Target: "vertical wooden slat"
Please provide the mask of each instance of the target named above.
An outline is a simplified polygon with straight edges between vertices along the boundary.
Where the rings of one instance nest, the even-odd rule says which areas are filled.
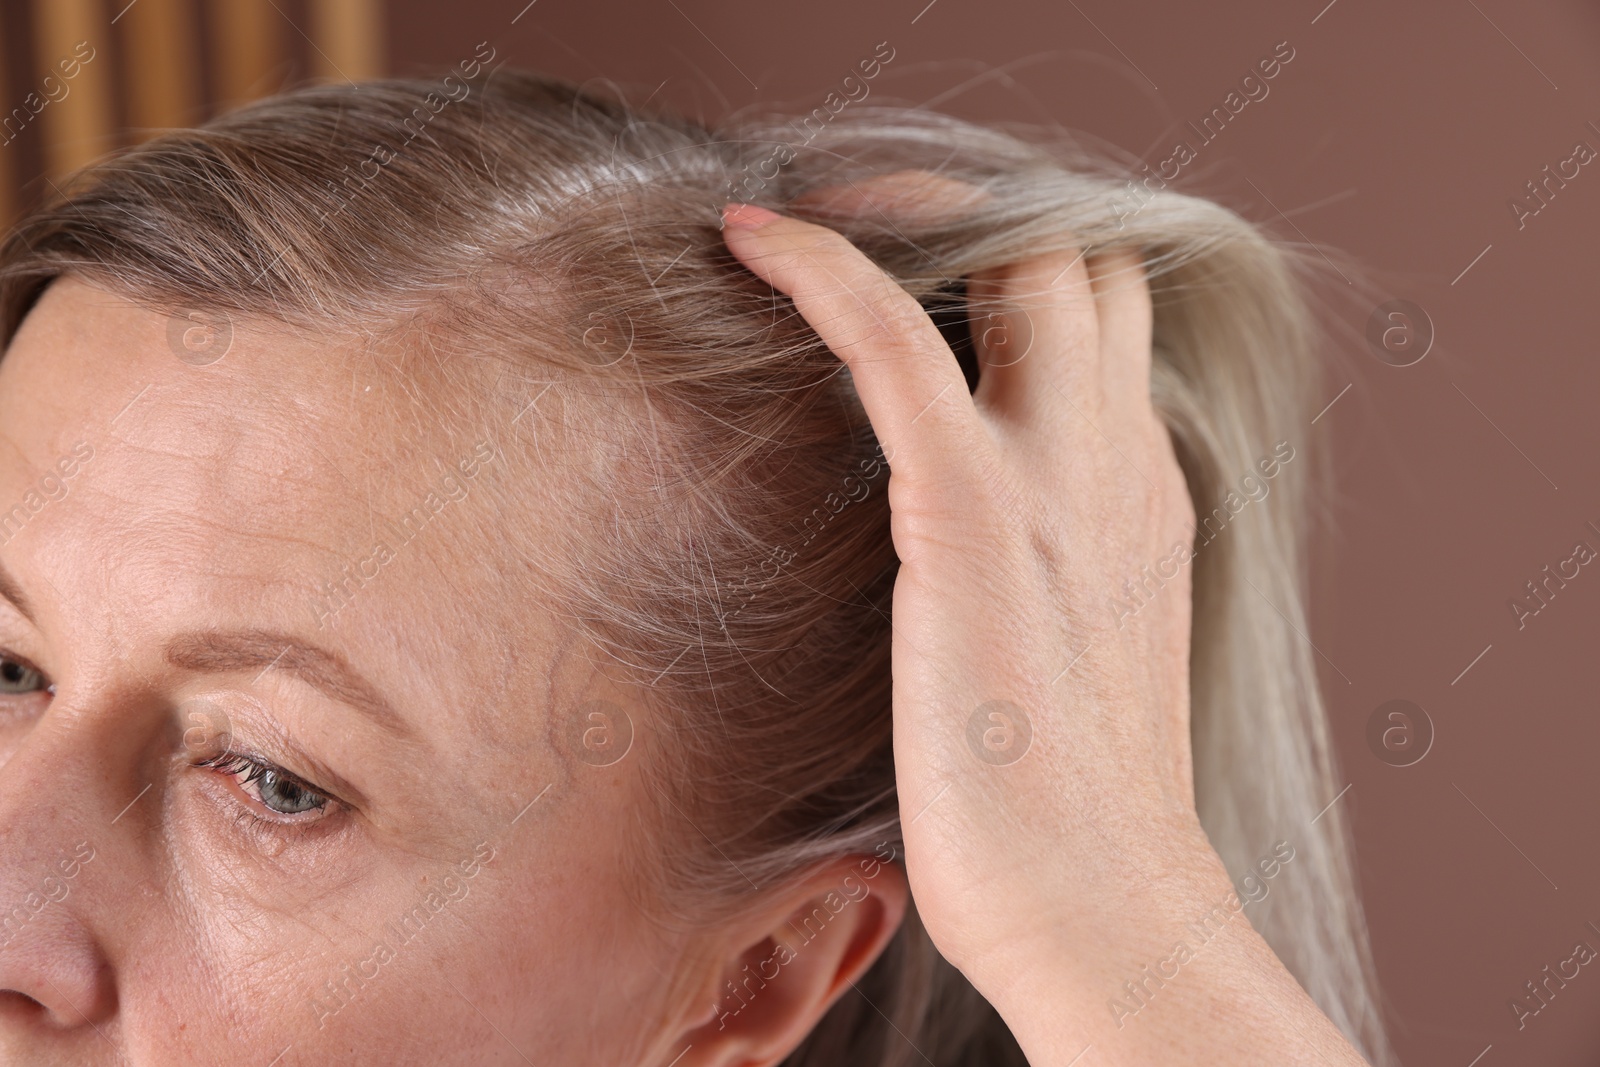
[[[329,81],[358,81],[383,76],[384,69],[381,10],[379,0],[310,0],[312,63],[319,79]]]
[[[0,52],[5,67],[4,102],[0,106],[0,153],[6,154],[11,176],[10,187],[12,225],[49,188],[37,179],[44,171],[44,150],[41,133],[27,105],[27,94],[38,88],[33,72],[36,37],[31,3],[4,3],[6,14],[4,34],[0,36]]]
[[[46,104],[37,118],[44,139],[47,176],[55,180],[114,147],[110,50],[112,45],[108,16],[98,0],[34,0],[36,69],[42,85],[47,75],[66,88],[63,96]]]
[[[269,0],[210,0],[210,22],[216,59],[213,65],[216,75],[215,95],[221,111],[273,92],[280,87],[275,76],[281,72],[287,57],[286,34],[289,28],[284,18]]]
[[[199,110],[199,68],[192,30],[194,23],[193,0],[140,0],[121,17],[127,54],[123,58],[123,74],[128,94],[128,118],[133,127],[132,138],[143,139],[159,129],[193,124],[201,118]]]
[[[6,141],[9,135],[0,128],[0,232],[7,231],[15,219],[18,201],[18,168],[15,161],[16,153]],[[4,48],[0,48],[0,90],[9,93],[9,66]],[[0,5],[0,41],[7,40],[7,34],[15,31],[7,24],[5,5]]]

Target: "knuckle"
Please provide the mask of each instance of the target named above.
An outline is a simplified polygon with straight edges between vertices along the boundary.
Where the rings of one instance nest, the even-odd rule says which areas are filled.
[[[878,322],[885,334],[893,340],[909,343],[917,343],[924,339],[932,321],[919,303],[890,277],[877,268],[873,268],[876,278],[865,290],[867,299],[871,304]]]

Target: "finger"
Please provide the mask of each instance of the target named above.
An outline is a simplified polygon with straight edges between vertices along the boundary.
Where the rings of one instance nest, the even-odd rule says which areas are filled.
[[[1081,252],[1073,250],[1039,256],[974,275],[968,284],[972,309],[971,326],[980,362],[979,404],[1003,418],[1035,424],[1046,421],[1057,426],[1063,406],[1097,410],[1103,388],[1100,366],[1099,321],[1088,270]]]
[[[1153,309],[1151,293],[1141,255],[1134,249],[1120,248],[1106,251],[1089,259],[1089,271],[1097,309],[1101,368],[1107,401],[1113,408],[1126,413],[1153,411],[1150,389],[1152,354]]]
[[[725,211],[724,239],[730,249],[750,270],[792,299],[798,311],[850,370],[853,382],[895,473],[939,476],[958,469],[987,435],[955,357],[926,312],[914,298],[836,231],[747,205],[730,205]]]

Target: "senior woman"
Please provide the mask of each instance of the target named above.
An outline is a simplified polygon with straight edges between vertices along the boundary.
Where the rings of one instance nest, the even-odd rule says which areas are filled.
[[[725,199],[751,160],[770,159],[783,136],[752,121],[715,130],[524,73],[472,70],[448,78],[295,91],[109,157],[20,225],[0,253],[0,502],[8,503],[0,552],[0,1057],[7,1063],[814,1065],[1359,1063],[1385,1055],[1341,823],[1324,808],[1333,782],[1313,668],[1280,611],[1300,618],[1297,496],[1284,477],[1306,392],[1310,330],[1289,255],[1220,207],[1162,190],[1130,216],[1105,165],[928,113],[859,108],[783,159],[747,203]],[[1271,503],[1234,507],[1239,478],[1281,478]]]

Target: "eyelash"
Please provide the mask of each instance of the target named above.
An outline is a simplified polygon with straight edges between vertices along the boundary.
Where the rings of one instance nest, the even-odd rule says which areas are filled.
[[[230,750],[198,761],[195,766],[213,770],[222,775],[235,778],[245,776],[237,786],[251,798],[252,805],[243,809],[241,817],[250,820],[254,827],[279,831],[305,831],[328,820],[342,809],[342,802],[330,793],[267,760]],[[259,784],[253,792],[248,787],[269,776],[286,785],[320,799],[321,803],[300,813],[276,812],[262,800]]]

